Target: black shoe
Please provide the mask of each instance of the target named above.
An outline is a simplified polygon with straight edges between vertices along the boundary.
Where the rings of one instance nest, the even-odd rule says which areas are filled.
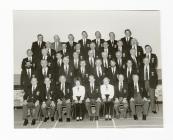
[[[106,118],[105,118],[106,121],[110,119]]]
[[[53,122],[54,121],[54,117],[51,117],[51,121]]]
[[[143,116],[142,120],[146,120],[146,115],[143,115]]]
[[[95,120],[98,120],[99,117],[97,116],[95,116]]]
[[[46,121],[49,120],[49,117],[46,117],[44,120],[44,122],[48,122]]]
[[[31,125],[35,125],[36,121],[34,118],[31,123]]]
[[[23,125],[24,126],[26,126],[28,124],[28,120],[26,119],[25,118]]]
[[[93,121],[93,117],[91,115],[90,117],[90,121]]]
[[[152,111],[152,113],[157,114],[157,112],[156,111]]]
[[[59,122],[62,122],[63,121],[62,118],[59,118]]]
[[[138,119],[137,115],[134,115],[134,120],[138,120]]]
[[[69,122],[70,122],[70,118],[67,118],[66,121]]]

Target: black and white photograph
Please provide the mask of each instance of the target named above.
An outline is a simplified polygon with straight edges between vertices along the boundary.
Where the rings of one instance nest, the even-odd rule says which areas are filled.
[[[59,10],[13,10],[13,41],[14,45],[13,56],[14,73],[13,90],[14,129],[69,128],[90,128],[94,129],[121,128],[163,128],[163,104],[165,103],[163,99],[164,92],[162,92],[162,66],[161,43],[160,10]]]

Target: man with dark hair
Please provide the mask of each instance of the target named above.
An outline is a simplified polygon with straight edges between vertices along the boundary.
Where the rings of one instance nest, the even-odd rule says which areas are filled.
[[[102,44],[104,43],[104,39],[101,39],[101,35],[100,31],[96,31],[95,34],[96,39],[92,40],[92,43],[93,41],[96,45],[96,51],[100,52],[101,50]]]
[[[117,47],[117,40],[115,40],[115,33],[114,32],[110,32],[109,34],[109,38],[110,38],[107,42],[111,53],[114,54],[115,54]]]

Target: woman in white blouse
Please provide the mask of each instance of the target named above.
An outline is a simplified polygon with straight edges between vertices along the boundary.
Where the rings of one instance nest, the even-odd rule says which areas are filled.
[[[82,120],[82,113],[83,115],[82,110],[82,101],[84,100],[85,94],[85,87],[81,85],[80,79],[76,78],[78,79],[75,79],[75,85],[72,90],[73,90],[73,98],[76,110],[76,119],[77,121]]]

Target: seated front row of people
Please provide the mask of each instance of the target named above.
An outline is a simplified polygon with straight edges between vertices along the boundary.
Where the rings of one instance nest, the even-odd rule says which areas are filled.
[[[110,80],[107,76],[103,79],[103,83],[100,87],[96,82],[94,75],[89,75],[89,82],[84,86],[83,86],[79,77],[74,80],[74,85],[73,87],[69,84],[64,75],[61,75],[59,79],[59,84],[55,85],[51,83],[51,79],[48,77],[45,77],[43,85],[37,84],[37,78],[33,77],[31,80],[31,84],[25,91],[24,97],[23,111],[24,125],[28,125],[28,109],[32,110],[31,111],[32,122],[31,125],[35,125],[38,115],[39,111],[41,110],[44,117],[44,123],[50,118],[53,122],[56,109],[59,116],[59,122],[63,122],[62,112],[62,108],[66,106],[66,115],[67,113],[66,121],[70,122],[71,115],[71,111],[72,104],[74,107],[74,113],[77,121],[83,120],[84,108],[84,104],[85,106],[91,121],[95,116],[95,120],[98,120],[100,115],[99,112],[100,112],[101,104],[103,104],[103,111],[105,116],[105,120],[111,120],[113,115],[114,108],[116,112],[116,118],[119,119],[119,107],[123,106],[124,110],[124,114],[125,119],[128,107],[128,103],[130,104],[130,108],[135,120],[138,120],[135,108],[136,104],[140,104],[143,109],[143,120],[146,120],[146,118],[148,107],[148,99],[147,93],[145,89],[144,83],[139,82],[139,77],[137,74],[133,74],[133,81],[130,86],[130,88],[128,87],[126,82],[124,82],[124,77],[122,73],[118,77],[118,82],[114,85],[110,85]],[[92,106],[96,107],[95,108],[94,114],[92,110]]]

